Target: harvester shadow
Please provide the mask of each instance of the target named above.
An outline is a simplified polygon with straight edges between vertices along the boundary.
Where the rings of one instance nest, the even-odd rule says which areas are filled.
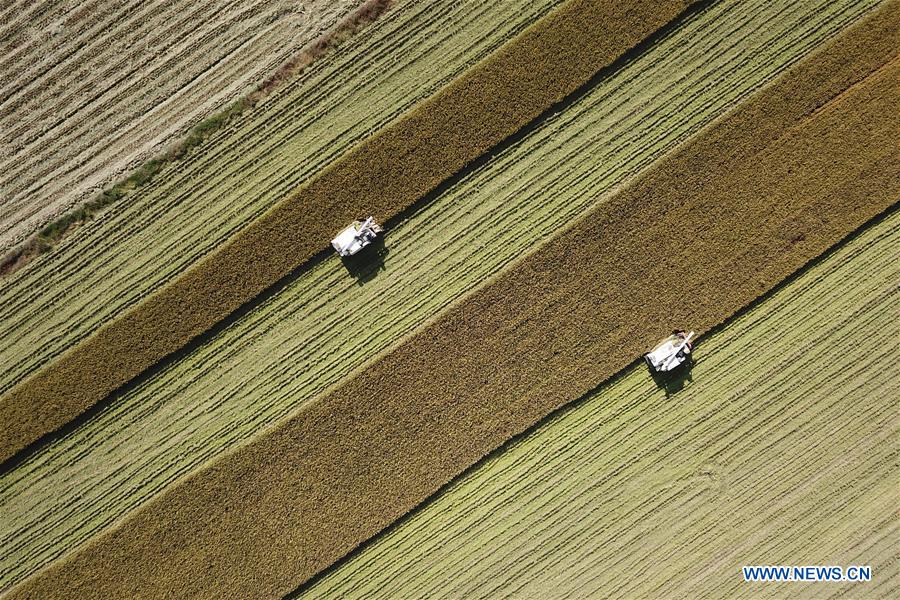
[[[342,263],[350,275],[356,279],[357,285],[361,286],[375,278],[381,272],[385,270],[385,259],[390,252],[389,248],[385,245],[384,236],[380,236],[367,247],[355,255],[341,258]]]
[[[687,360],[675,370],[668,373],[657,373],[648,367],[648,371],[657,387],[665,392],[666,397],[669,397],[684,389],[685,385],[693,381],[692,370],[695,362],[689,354]]]

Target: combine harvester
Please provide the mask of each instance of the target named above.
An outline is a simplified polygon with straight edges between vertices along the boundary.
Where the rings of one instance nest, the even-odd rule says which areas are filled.
[[[691,339],[695,336],[693,331],[687,334],[682,330],[676,330],[673,334],[663,340],[650,352],[644,355],[644,359],[653,375],[662,375],[674,372],[685,363],[689,364],[692,347]]]
[[[355,255],[367,246],[374,242],[378,235],[383,232],[383,228],[375,222],[374,217],[371,216],[362,221],[357,220],[337,234],[331,242],[332,245],[341,257],[347,257]]]

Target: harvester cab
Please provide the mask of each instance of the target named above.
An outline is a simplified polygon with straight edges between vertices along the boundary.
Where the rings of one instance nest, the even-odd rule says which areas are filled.
[[[364,220],[356,220],[336,235],[331,243],[340,256],[345,257],[354,255],[373,242],[383,230],[381,226],[375,222],[374,217],[370,216]]]
[[[676,330],[673,334],[663,340],[650,352],[644,355],[644,359],[653,374],[663,374],[672,372],[689,360],[692,347],[691,341],[695,335],[693,331],[687,334],[682,330]]]

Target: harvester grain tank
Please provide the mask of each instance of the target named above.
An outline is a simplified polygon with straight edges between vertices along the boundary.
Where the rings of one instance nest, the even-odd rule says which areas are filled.
[[[653,374],[659,374],[671,373],[690,360],[690,355],[693,348],[691,341],[695,335],[693,331],[686,334],[683,330],[676,330],[673,334],[663,340],[650,352],[644,355],[645,361]]]
[[[376,222],[372,216],[370,216],[364,220],[357,220],[353,222],[335,236],[331,243],[340,256],[345,257],[351,256],[356,254],[364,248],[374,242],[378,235],[383,232],[383,228]]]

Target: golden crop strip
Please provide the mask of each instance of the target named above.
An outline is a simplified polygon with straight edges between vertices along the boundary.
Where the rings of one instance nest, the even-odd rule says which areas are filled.
[[[0,421],[5,425],[0,438],[0,460],[4,462],[48,433],[55,431],[137,376],[206,331],[321,251],[338,228],[365,213],[388,221],[493,146],[510,136],[692,4],[691,0],[640,1],[626,4],[610,0],[570,0],[392,126],[377,134],[325,170],[290,199],[278,205],[188,272],[21,384],[0,401]]]
[[[892,211],[776,292],[714,334],[705,336],[686,387],[670,398],[656,386],[643,363],[598,388],[483,461],[347,561],[298,594],[302,599],[485,598],[683,598],[888,596],[900,578],[900,564],[896,560],[898,443],[895,392],[899,374],[884,349],[900,337],[900,322],[896,318],[900,276],[900,211]],[[765,564],[780,556],[814,564],[871,565],[874,580],[852,587],[793,582],[749,587],[738,574],[742,564]]]
[[[202,471],[198,471],[74,554],[40,572],[12,590],[9,597],[67,598],[86,590],[98,597],[184,596],[257,598],[285,595],[418,504],[498,445],[633,362],[648,342],[682,324],[704,333],[894,203],[900,193],[900,125],[894,116],[900,111],[900,3],[892,1],[802,62],[565,231],[341,387]]]

